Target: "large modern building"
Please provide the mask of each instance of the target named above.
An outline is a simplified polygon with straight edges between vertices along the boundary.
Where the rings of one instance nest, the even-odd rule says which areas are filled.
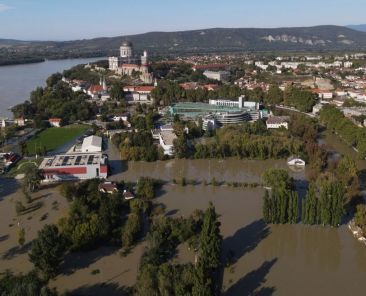
[[[77,154],[63,154],[44,158],[44,159],[39,167],[40,172],[44,178],[44,182],[57,182],[75,180],[82,180],[98,178],[107,178],[108,172],[108,157],[100,153],[81,153]]]
[[[219,125],[235,124],[247,121],[253,121],[258,120],[261,116],[259,109],[259,104],[254,102],[248,102],[244,101],[244,97],[239,97],[238,101],[224,100],[210,100],[209,104],[203,103],[188,103],[186,102],[173,104],[169,109],[169,113],[172,115],[178,115],[188,119],[196,120],[198,118],[204,119],[209,117],[211,121],[214,117],[216,123]],[[205,125],[210,123],[204,120]]]

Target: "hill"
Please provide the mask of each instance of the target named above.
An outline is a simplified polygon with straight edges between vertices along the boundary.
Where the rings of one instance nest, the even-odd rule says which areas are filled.
[[[341,50],[354,51],[366,49],[366,32],[357,31],[346,27],[336,26],[318,26],[314,27],[280,28],[265,29],[251,28],[217,28],[175,32],[152,32],[134,35],[113,37],[109,37],[61,42],[49,41],[36,41],[0,40],[0,56],[9,55],[9,51],[14,52],[19,56],[26,55],[47,58],[64,58],[98,56],[117,54],[120,44],[126,40],[132,41],[137,52],[146,49],[155,54],[201,53],[218,52],[255,51],[336,51]]]
[[[347,26],[348,28],[359,31],[364,32],[366,32],[366,24],[362,24],[358,25],[351,25]]]

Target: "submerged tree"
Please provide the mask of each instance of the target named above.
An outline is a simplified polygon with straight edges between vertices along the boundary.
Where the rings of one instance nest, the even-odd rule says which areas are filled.
[[[218,216],[212,203],[210,203],[209,207],[205,212],[200,240],[198,260],[196,267],[196,278],[193,291],[197,291],[192,295],[218,295],[219,292],[217,283],[214,279],[218,276],[217,272],[221,264],[220,258],[221,254],[222,238],[220,231],[220,223],[218,220]]]
[[[57,273],[59,267],[63,259],[65,248],[64,241],[55,225],[45,225],[43,229],[38,232],[38,236],[36,240],[32,243],[32,249],[29,255],[30,262],[32,262],[36,269],[40,271],[45,279],[53,278]]]

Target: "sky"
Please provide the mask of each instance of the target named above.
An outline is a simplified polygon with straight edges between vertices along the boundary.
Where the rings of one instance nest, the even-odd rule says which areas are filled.
[[[153,31],[174,31],[220,27],[232,28],[241,27],[249,27],[266,28],[323,25],[327,24],[340,25],[361,24],[365,23],[366,0],[202,0],[0,0],[0,38],[6,38],[26,40],[69,40],[108,36],[116,36],[143,33]]]

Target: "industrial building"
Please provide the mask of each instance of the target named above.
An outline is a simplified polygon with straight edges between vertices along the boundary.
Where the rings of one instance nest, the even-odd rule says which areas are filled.
[[[63,154],[44,158],[44,159],[39,167],[40,172],[44,178],[44,182],[57,182],[75,180],[84,180],[98,178],[107,178],[108,172],[108,157],[101,153],[81,153],[77,154]]]

